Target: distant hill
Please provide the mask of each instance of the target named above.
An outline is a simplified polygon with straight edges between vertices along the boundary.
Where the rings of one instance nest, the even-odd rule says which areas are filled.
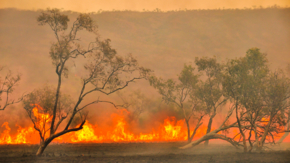
[[[226,60],[226,58],[233,58],[243,56],[248,48],[255,47],[260,48],[262,52],[267,52],[272,68],[283,67],[290,62],[290,8],[267,8],[269,9],[223,10],[202,10],[162,12],[146,12],[118,11],[95,13],[92,16],[99,26],[99,32],[102,38],[111,38],[113,47],[121,54],[131,53],[138,58],[140,64],[153,69],[157,75],[164,77],[175,77],[180,71],[184,63],[193,62],[195,57],[202,56],[211,56],[215,55],[220,60]],[[13,9],[0,9],[0,54],[1,56],[0,65],[6,65],[13,69],[17,69],[23,73],[23,78],[24,85],[28,84],[37,86],[44,82],[53,82],[56,78],[48,53],[51,42],[55,41],[52,31],[46,26],[42,27],[37,24],[36,19],[41,11],[24,11]],[[94,38],[83,32],[80,38],[84,40],[91,40]],[[72,21],[77,17],[78,13],[66,11]]]

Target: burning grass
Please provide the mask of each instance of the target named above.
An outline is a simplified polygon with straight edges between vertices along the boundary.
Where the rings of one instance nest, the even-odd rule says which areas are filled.
[[[163,120],[163,123],[158,124],[160,126],[152,127],[151,130],[145,133],[139,132],[140,133],[133,132],[132,126],[125,118],[131,113],[126,110],[118,110],[118,113],[112,113],[110,118],[112,122],[110,127],[101,127],[96,124],[92,124],[88,121],[84,124],[83,129],[79,131],[66,134],[53,140],[54,143],[108,143],[145,142],[164,142],[187,141],[187,131],[184,120],[178,120],[173,116],[168,117]],[[11,129],[8,122],[4,122],[1,127],[2,131],[0,134],[0,144],[38,144],[40,141],[39,136],[35,129],[31,126],[23,128],[19,126],[15,135],[10,133]],[[46,130],[45,126],[50,122],[50,115],[46,113],[41,113],[41,108],[42,107],[38,106],[33,109],[33,112],[38,121],[38,128],[41,128],[42,130]],[[207,128],[202,124],[197,131],[194,139],[197,139],[203,136],[206,132]],[[232,129],[224,133],[229,136],[233,136],[238,133],[238,129]],[[286,142],[290,142],[290,136],[283,141]],[[277,141],[282,134],[276,136]],[[235,140],[239,140],[239,137],[236,137]]]

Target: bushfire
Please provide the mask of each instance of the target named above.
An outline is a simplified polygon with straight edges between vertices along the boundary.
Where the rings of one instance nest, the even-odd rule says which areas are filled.
[[[125,142],[158,142],[181,141],[187,141],[187,129],[183,120],[178,120],[173,116],[167,117],[159,127],[152,128],[152,130],[148,133],[140,133],[136,134],[127,129],[128,123],[125,119],[125,114],[123,113],[128,113],[128,111],[121,110],[118,115],[116,112],[111,115],[113,123],[112,127],[107,129],[101,128],[87,121],[83,127],[83,129],[76,132],[69,133],[57,138],[52,142],[57,143],[84,143],[88,142],[93,143],[102,143]],[[30,127],[22,128],[19,126],[16,134],[10,134],[11,129],[8,122],[4,122],[1,127],[2,133],[0,133],[0,144],[36,144],[40,142],[39,136],[35,129],[31,125]],[[41,126],[50,121],[50,114],[45,114],[39,113],[39,106],[36,106],[33,110],[34,116],[40,119],[39,124],[37,124]],[[195,139],[199,138],[205,134],[207,129],[203,124],[196,132]],[[230,135],[235,135],[236,131],[234,130]],[[287,138],[283,141],[289,141]]]

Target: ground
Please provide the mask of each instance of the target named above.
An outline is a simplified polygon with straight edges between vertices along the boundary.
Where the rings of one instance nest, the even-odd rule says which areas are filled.
[[[243,151],[227,144],[216,143],[212,143],[208,146],[201,145],[185,150],[177,149],[185,143],[180,142],[172,142],[170,143],[121,143],[89,144],[53,144],[49,145],[43,154],[43,156],[38,157],[34,156],[38,147],[37,145],[0,145],[0,162],[68,162],[72,163],[83,162],[108,162],[112,163],[123,162],[188,162],[216,162],[214,163],[223,162],[237,163],[248,162],[270,162],[290,162],[290,143],[284,143],[280,145],[269,145],[268,149],[261,152],[243,153]]]

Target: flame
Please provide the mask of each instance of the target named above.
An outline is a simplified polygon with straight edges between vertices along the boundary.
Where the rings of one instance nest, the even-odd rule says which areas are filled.
[[[51,121],[52,117],[52,116],[47,113],[41,113],[38,111],[41,110],[43,112],[43,108],[39,105],[38,104],[34,104],[35,107],[32,110],[33,113],[37,120],[37,124],[36,122],[38,128],[42,130],[45,130],[46,126],[45,125],[49,122]]]
[[[13,139],[10,135],[11,128],[9,126],[8,122],[4,122],[1,127],[5,127],[5,129],[1,135],[0,138],[0,144],[24,144],[31,143],[31,142],[27,140],[28,135],[34,132],[34,129],[32,127],[24,128],[19,127],[17,131],[17,134]]]
[[[141,132],[137,132],[132,129],[132,124],[126,120],[126,115],[131,114],[125,110],[118,110],[120,112],[111,114],[110,118],[113,123],[109,126],[103,127],[89,123],[89,121],[86,121],[81,130],[74,132],[69,133],[55,139],[53,142],[62,143],[84,143],[127,142],[158,142],[181,141],[187,141],[187,129],[184,120],[178,120],[173,116],[165,118],[162,123],[159,122],[154,126],[151,129],[145,130]],[[16,134],[10,134],[11,129],[8,122],[4,122],[1,127],[2,133],[0,133],[0,144],[34,144],[39,143],[39,136],[37,131],[31,126],[23,128],[17,125],[18,127]],[[37,121],[36,127],[37,127],[43,130],[48,128],[45,128],[51,121],[52,116],[44,112],[42,108],[38,105],[33,105],[35,106],[32,111]],[[197,130],[194,139],[195,140],[205,135],[207,129],[207,125],[201,125]],[[232,137],[239,133],[239,129],[235,128],[226,132],[227,136]],[[288,142],[290,137],[289,136],[283,141]],[[214,130],[216,126],[212,125],[212,130]],[[238,140],[240,137],[238,136],[234,139]],[[268,122],[263,122],[265,126]],[[191,133],[191,135],[193,131],[193,127]]]
[[[85,142],[96,141],[101,140],[103,139],[98,139],[98,138],[94,133],[93,125],[89,123],[86,120],[86,124],[83,127],[83,129],[74,133],[74,137],[70,140],[73,142]]]
[[[176,117],[168,117],[168,118],[164,120],[164,124],[160,126],[161,130],[157,131],[153,131],[150,133],[144,134],[146,133],[141,133],[136,135],[126,129],[127,122],[126,124],[126,122],[122,116],[119,116],[115,117],[116,121],[115,125],[112,130],[109,130],[105,132],[101,132],[100,134],[96,134],[94,130],[100,130],[97,125],[94,126],[87,121],[84,125],[82,130],[75,132],[74,133],[71,137],[71,142],[94,142],[98,143],[107,142],[145,142],[166,141],[179,141],[186,140],[185,133],[181,131],[184,121],[182,120],[176,121]]]

